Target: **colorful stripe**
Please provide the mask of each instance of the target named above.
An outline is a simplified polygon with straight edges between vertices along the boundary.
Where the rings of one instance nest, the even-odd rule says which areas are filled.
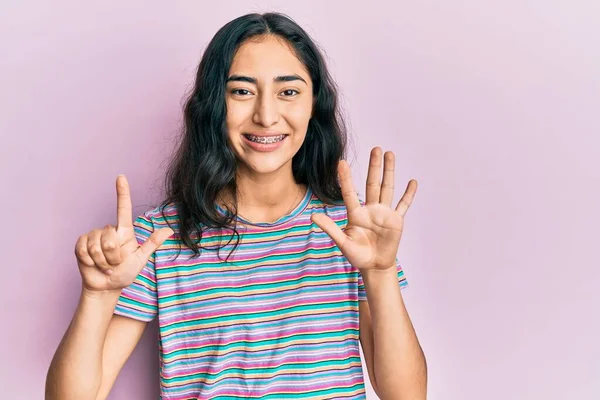
[[[158,315],[161,368],[161,398],[166,399],[332,399],[365,399],[365,389],[359,349],[358,301],[366,300],[365,288],[358,270],[349,264],[329,236],[312,223],[310,218],[313,213],[325,213],[343,228],[347,222],[344,204],[326,205],[308,190],[302,202],[289,214],[270,224],[246,225],[240,231],[240,243],[234,254],[225,262],[233,244],[226,246],[218,252],[214,249],[203,249],[200,257],[192,258],[193,252],[184,246],[178,256],[178,226],[175,206],[167,207],[163,216],[157,207],[136,218],[134,225],[137,241],[142,244],[155,228],[166,227],[168,221],[175,232],[154,254],[132,285],[124,289],[114,313],[148,322]],[[228,242],[228,233],[209,228],[203,232],[202,245],[211,247]],[[401,288],[408,286],[402,268],[398,262],[398,280]]]

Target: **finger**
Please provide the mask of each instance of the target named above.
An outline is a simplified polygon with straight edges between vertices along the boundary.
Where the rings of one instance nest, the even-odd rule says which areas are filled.
[[[313,214],[311,217],[312,222],[318,225],[323,231],[329,235],[340,249],[343,247],[347,239],[347,236],[331,218],[324,214]]]
[[[395,158],[394,153],[390,152],[386,152],[384,155],[384,169],[380,195],[379,202],[387,205],[391,207],[394,195],[395,164]]]
[[[399,211],[402,216],[406,214],[408,209],[412,203],[417,189],[418,184],[416,180],[412,179],[408,183],[406,191],[398,203],[396,207],[396,211]]]
[[[340,184],[341,189],[344,202],[348,213],[361,206],[351,178],[350,170],[349,166],[345,160],[341,160],[338,166],[338,172]]]
[[[105,257],[108,263],[109,264],[114,267],[121,264],[121,247],[119,243],[120,239],[114,227],[110,225],[107,225],[102,232],[101,240],[101,246]]]
[[[101,246],[101,241],[102,230],[96,229],[89,233],[88,236],[87,250],[93,261],[96,267],[100,268],[101,270],[105,271],[112,268],[108,263],[104,255],[103,250]]]
[[[133,231],[133,215],[129,184],[125,175],[118,175],[116,184],[117,192],[117,232],[122,242],[125,237],[124,233],[128,230]]]
[[[376,147],[371,150],[370,157],[369,166],[366,184],[366,204],[378,203],[380,199],[381,177],[381,148]]]
[[[167,239],[174,234],[173,230],[170,228],[160,228],[162,229],[155,230],[149,237],[135,252],[141,263],[145,265],[150,257],[164,242]]]
[[[75,252],[76,256],[80,263],[86,266],[90,267],[94,267],[95,265],[93,260],[90,256],[87,250],[88,236],[86,235],[81,235],[75,245]]]

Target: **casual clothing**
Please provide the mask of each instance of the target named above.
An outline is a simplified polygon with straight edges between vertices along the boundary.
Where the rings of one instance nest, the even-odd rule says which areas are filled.
[[[238,216],[240,241],[236,251],[225,261],[233,246],[233,242],[219,250],[203,248],[199,258],[190,258],[192,251],[183,245],[178,258],[178,226],[175,206],[165,208],[165,220],[158,207],[135,219],[134,227],[138,243],[143,243],[155,229],[167,226],[167,219],[175,232],[152,256],[133,284],[123,290],[114,313],[148,322],[158,315],[159,335],[161,399],[243,399],[250,398],[273,399],[365,399],[365,389],[359,349],[359,325],[358,302],[367,298],[359,271],[349,263],[329,236],[309,220],[313,213],[326,213],[342,228],[348,223],[344,204],[326,205],[308,189],[304,198],[294,210],[274,223],[253,224]],[[202,243],[204,247],[215,247],[228,241],[230,232],[208,229],[203,231]],[[399,262],[397,268],[400,288],[408,285]]]

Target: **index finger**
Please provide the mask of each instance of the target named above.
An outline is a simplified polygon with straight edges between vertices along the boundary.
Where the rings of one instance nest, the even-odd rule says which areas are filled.
[[[121,228],[133,228],[133,215],[129,184],[125,175],[118,175],[116,184],[117,194],[117,231]]]
[[[360,202],[357,194],[354,188],[350,172],[350,168],[348,164],[345,160],[340,160],[338,167],[339,181],[341,189],[344,202],[348,213],[360,207]]]

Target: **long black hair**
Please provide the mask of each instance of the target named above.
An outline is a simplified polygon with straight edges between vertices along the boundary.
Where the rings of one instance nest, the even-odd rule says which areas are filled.
[[[342,199],[340,187],[337,179],[337,167],[339,160],[345,156],[347,136],[345,123],[339,109],[337,88],[327,69],[322,54],[308,34],[288,16],[278,13],[255,14],[251,13],[237,18],[224,25],[211,40],[203,55],[198,68],[194,86],[184,106],[183,131],[174,155],[168,166],[165,179],[166,195],[161,207],[164,216],[164,208],[171,204],[176,206],[180,240],[198,256],[204,247],[201,243],[203,228],[213,228],[232,231],[231,239],[237,238],[235,248],[239,242],[239,235],[235,227],[235,217],[237,212],[236,169],[236,158],[227,141],[225,88],[228,75],[235,53],[247,39],[268,35],[274,35],[285,40],[308,70],[313,84],[313,112],[307,128],[305,141],[292,160],[293,175],[297,183],[306,184],[316,196],[326,203],[338,202]],[[226,188],[230,189],[233,196],[233,209],[226,213],[220,213],[215,206],[219,193]],[[194,233],[198,240],[192,239]]]

